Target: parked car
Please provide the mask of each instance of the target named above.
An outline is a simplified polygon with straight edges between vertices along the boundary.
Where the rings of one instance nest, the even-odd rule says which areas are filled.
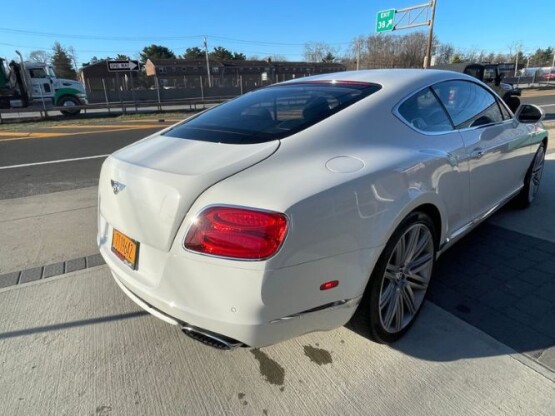
[[[546,73],[542,74],[542,78],[543,78],[547,80],[555,80],[555,72],[549,72],[551,73]]]
[[[215,347],[264,346],[316,330],[329,330],[346,324],[358,308],[369,314],[368,334],[377,342],[395,342],[410,328],[422,306],[438,256],[507,201],[515,198],[524,208],[535,200],[542,173],[548,135],[541,122],[544,113],[537,107],[523,104],[514,116],[503,101],[483,83],[468,75],[447,71],[415,70],[376,70],[329,74],[299,79],[259,89],[197,115],[111,154],[102,165],[99,187],[98,246],[119,287],[140,306],[162,320],[180,326],[185,333]]]

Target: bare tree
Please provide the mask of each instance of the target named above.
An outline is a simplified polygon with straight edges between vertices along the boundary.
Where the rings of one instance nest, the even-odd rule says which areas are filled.
[[[28,60],[36,62],[45,63],[45,64],[50,62],[52,56],[49,52],[42,50],[35,50],[31,52],[30,52],[28,56]]]
[[[267,58],[274,62],[287,62],[288,60],[286,56],[284,55],[278,54],[274,54],[270,56]]]
[[[305,61],[312,62],[322,62],[325,57],[329,54],[333,56],[337,55],[339,51],[335,48],[328,44],[321,42],[309,42],[304,44],[304,49],[303,53]]]
[[[453,57],[455,53],[455,48],[450,44],[442,44],[437,47],[436,54],[435,53],[436,59],[436,64],[448,64],[452,62]]]
[[[352,43],[351,50],[349,55],[350,61],[356,63],[357,57],[360,57],[359,65],[361,69],[382,68],[405,68],[409,67],[420,68],[423,66],[427,43],[427,38],[425,34],[421,32],[416,32],[405,35],[390,35],[378,34],[369,36],[366,38],[357,38]]]
[[[77,54],[73,46],[71,46],[67,48],[67,52],[73,63],[75,71],[78,72],[77,58]]]

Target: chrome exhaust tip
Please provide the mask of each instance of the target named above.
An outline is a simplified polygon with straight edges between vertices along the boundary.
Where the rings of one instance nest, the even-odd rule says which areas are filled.
[[[217,349],[226,350],[232,350],[244,346],[244,344],[238,341],[210,331],[202,329],[189,325],[182,325],[181,328],[184,334],[195,340],[212,347]]]

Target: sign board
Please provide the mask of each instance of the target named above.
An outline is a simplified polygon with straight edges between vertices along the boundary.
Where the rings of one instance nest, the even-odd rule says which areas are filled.
[[[376,32],[378,33],[392,31],[394,28],[394,20],[396,9],[388,9],[390,10],[385,10],[377,12],[376,28]]]
[[[108,71],[112,72],[135,71],[140,71],[140,66],[139,61],[135,60],[115,60],[111,61],[107,61],[107,65]]]

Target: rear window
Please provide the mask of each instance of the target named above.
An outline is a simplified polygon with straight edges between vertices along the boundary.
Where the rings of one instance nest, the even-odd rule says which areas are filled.
[[[249,144],[266,142],[286,137],[298,132],[322,120],[379,90],[380,86],[368,83],[330,82],[307,83],[309,82],[269,87],[247,94],[217,107],[188,120],[165,133],[166,136],[195,140],[231,144]]]

